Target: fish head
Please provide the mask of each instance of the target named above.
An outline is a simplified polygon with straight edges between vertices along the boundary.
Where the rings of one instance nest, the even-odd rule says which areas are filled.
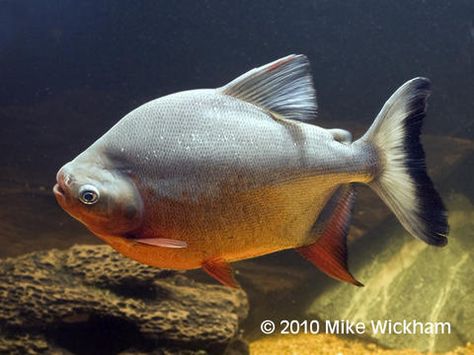
[[[143,219],[143,202],[140,194],[133,180],[120,170],[110,168],[95,158],[91,159],[85,159],[80,156],[74,160],[64,165],[58,172],[56,178],[57,182],[52,189],[60,206],[70,215],[84,224],[94,233],[120,236],[130,232],[140,227]]]

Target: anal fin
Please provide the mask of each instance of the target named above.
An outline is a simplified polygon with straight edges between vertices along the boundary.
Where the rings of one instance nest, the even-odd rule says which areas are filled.
[[[349,185],[343,185],[337,189],[322,211],[312,231],[317,239],[315,243],[296,249],[300,254],[329,276],[339,280],[347,282],[357,286],[363,286],[363,284],[356,280],[348,270],[347,259],[347,245],[346,241],[351,218],[352,208],[355,198],[355,193],[353,187]]]
[[[236,288],[240,287],[234,277],[232,269],[229,263],[227,263],[224,259],[220,258],[214,258],[205,261],[202,265],[203,270],[207,272],[210,276],[217,280],[224,285],[229,287]]]

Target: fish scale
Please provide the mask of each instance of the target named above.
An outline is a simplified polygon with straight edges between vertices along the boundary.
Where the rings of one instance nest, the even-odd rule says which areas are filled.
[[[432,245],[445,245],[448,228],[444,206],[425,170],[424,156],[419,137],[429,86],[428,79],[416,78],[406,83],[393,94],[364,136],[353,143],[350,132],[340,129],[327,129],[303,122],[315,118],[317,106],[307,57],[300,55],[291,55],[244,74],[221,88],[184,91],[153,100],[132,111],[76,158],[60,169],[54,191],[59,204],[71,215],[86,225],[93,233],[123,254],[140,262],[157,267],[176,269],[193,269],[201,267],[221,282],[232,287],[238,286],[227,263],[293,248],[331,277],[362,286],[348,271],[346,241],[354,199],[352,183],[365,183],[374,189],[392,210],[406,229],[416,237]]]

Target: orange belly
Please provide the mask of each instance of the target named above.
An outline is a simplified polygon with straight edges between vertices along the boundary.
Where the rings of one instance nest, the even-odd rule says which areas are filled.
[[[179,269],[193,269],[201,267],[204,261],[218,257],[230,262],[254,257],[286,249],[294,248],[314,242],[314,238],[309,232],[325,204],[336,187],[343,182],[347,182],[348,175],[329,176],[306,178],[299,181],[262,188],[237,194],[223,196],[217,199],[192,203],[185,203],[173,201],[163,201],[155,207],[152,220],[157,229],[167,231],[163,237],[185,241],[188,247],[181,249],[176,249],[145,245],[123,237],[100,235],[98,236],[122,254],[144,264],[162,268]]]

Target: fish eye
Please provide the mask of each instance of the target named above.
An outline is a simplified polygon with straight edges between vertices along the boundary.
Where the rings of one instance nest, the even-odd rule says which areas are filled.
[[[96,187],[95,187],[91,185],[85,185],[80,188],[79,193],[79,198],[82,203],[89,205],[96,204],[94,203],[98,202],[100,196],[99,192]]]

